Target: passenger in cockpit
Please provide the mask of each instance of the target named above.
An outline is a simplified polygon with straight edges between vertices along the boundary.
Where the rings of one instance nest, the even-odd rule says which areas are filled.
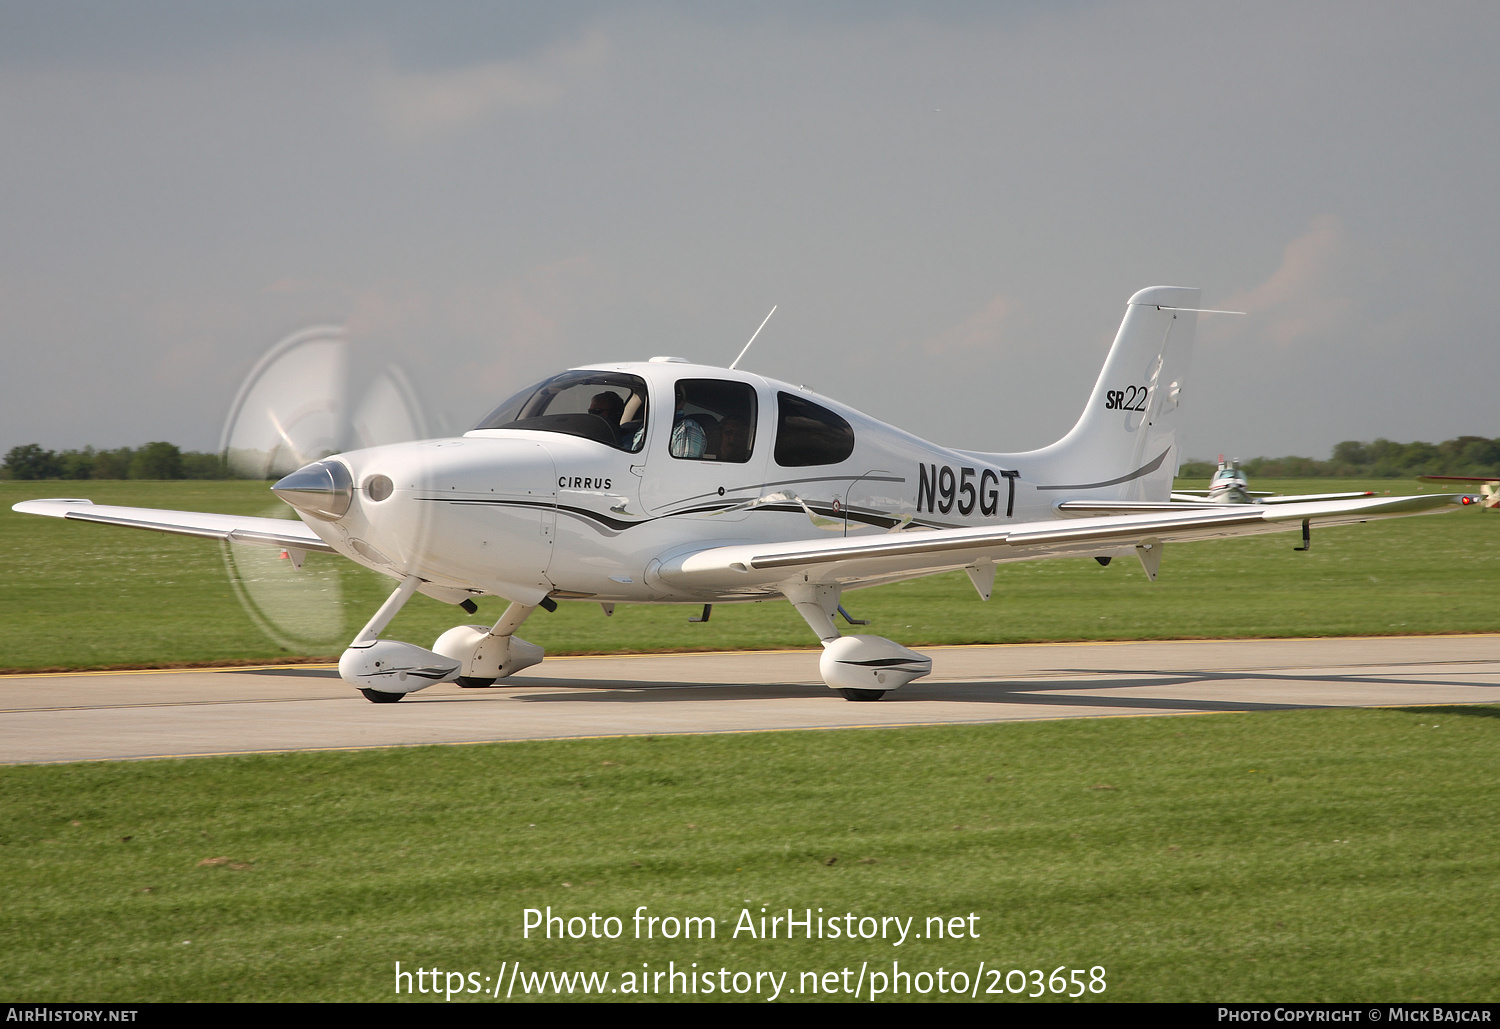
[[[698,420],[685,414],[686,397],[683,385],[678,383],[675,389],[675,404],[674,421],[669,450],[672,457],[697,459],[703,457],[707,444],[707,437],[703,427]]]
[[[750,436],[748,423],[744,417],[733,415],[724,418],[721,424],[721,438],[718,459],[722,461],[742,463],[748,460]]]

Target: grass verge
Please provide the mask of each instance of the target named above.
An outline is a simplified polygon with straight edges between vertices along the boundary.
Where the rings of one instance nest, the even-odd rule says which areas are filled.
[[[523,972],[598,972],[617,989],[625,973],[668,968],[787,973],[783,989],[807,989],[802,973],[856,970],[957,971],[1104,967],[1107,1001],[1494,1001],[1500,945],[1500,839],[1491,798],[1500,760],[1500,706],[1335,710],[928,728],[541,742],[382,751],[0,768],[0,869],[9,888],[0,923],[10,996],[17,1001],[395,1000],[395,965],[496,976],[519,960]],[[976,939],[765,940],[731,936],[742,911],[760,911],[912,918],[975,916]],[[622,918],[621,939],[523,939],[523,910],[549,907],[558,915]],[[634,940],[630,915],[643,904],[653,916],[713,916],[716,939]]]

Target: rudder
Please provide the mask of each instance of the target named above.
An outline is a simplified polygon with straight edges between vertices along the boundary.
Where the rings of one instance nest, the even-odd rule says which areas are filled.
[[[1162,286],[1143,289],[1130,298],[1124,318],[1085,409],[1073,429],[1059,441],[1039,451],[1015,456],[1041,491],[1058,491],[1058,501],[1076,498],[1167,501],[1181,451],[1180,400],[1190,363],[1200,289]]]

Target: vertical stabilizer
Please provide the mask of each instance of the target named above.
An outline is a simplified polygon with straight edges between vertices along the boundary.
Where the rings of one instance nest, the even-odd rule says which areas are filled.
[[[1128,302],[1126,314],[1083,413],[1071,431],[1054,445],[1016,458],[1026,477],[1060,501],[1082,498],[1157,501],[1169,500],[1173,477],[1181,454],[1180,401],[1190,362],[1200,290],[1182,287],[1153,287],[1138,292]]]

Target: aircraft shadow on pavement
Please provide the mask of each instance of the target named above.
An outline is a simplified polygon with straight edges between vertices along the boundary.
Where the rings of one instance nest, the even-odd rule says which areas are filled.
[[[1066,709],[1081,708],[1144,709],[1193,712],[1284,710],[1340,706],[1317,703],[1153,696],[1148,692],[1133,696],[1097,695],[1100,690],[1159,688],[1249,679],[1341,683],[1388,683],[1409,686],[1475,685],[1442,681],[1400,680],[1350,676],[1287,676],[1244,674],[1196,673],[1108,679],[1086,678],[1037,681],[984,681],[912,683],[880,700],[883,705],[942,702],[982,705],[1010,705]],[[565,703],[672,704],[738,700],[839,699],[822,684],[786,685],[590,680],[514,679],[498,687],[542,687],[549,692],[512,695],[507,698],[529,704]],[[429,701],[462,701],[470,698],[449,694]],[[473,690],[476,699],[492,693],[488,690]]]
[[[1218,681],[1252,681],[1301,683],[1306,682],[1342,685],[1453,686],[1460,687],[1500,687],[1500,683],[1465,680],[1455,680],[1421,676],[1421,672],[1403,673],[1396,675],[1381,675],[1354,673],[1332,673],[1320,674],[1225,670],[1221,671],[1197,671],[1189,673],[1176,673],[1181,681],[1213,682]],[[1075,674],[1090,672],[1096,675],[1139,675],[1138,670],[1070,669]],[[1175,673],[1160,673],[1167,676]]]
[[[261,668],[227,669],[230,674],[239,674],[286,677],[307,678],[324,678],[339,679],[340,675],[335,668],[320,668],[288,666]]]
[[[1109,708],[1193,711],[1197,712],[1275,710],[1320,706],[1292,704],[1149,697],[1041,695],[1035,684],[1011,682],[913,683],[890,693],[879,702],[887,710],[893,705],[940,702],[982,705],[1007,705],[1059,708]],[[739,700],[817,699],[843,701],[822,684],[793,687],[784,686],[663,683],[560,684],[553,680],[545,685],[574,687],[578,692],[552,692],[514,698],[529,703],[614,703],[639,704]],[[1190,678],[1166,680],[1157,677],[1141,682],[1115,680],[1104,684],[1090,680],[1048,681],[1046,691],[1083,691],[1134,686],[1158,686],[1194,681]]]
[[[1500,686],[1494,683],[1408,676],[1222,671],[1143,673],[1135,669],[1066,669],[1078,678],[945,681],[917,681],[891,693],[880,701],[883,705],[939,702],[1071,709],[1078,708],[1198,712],[1286,710],[1332,707],[1340,705],[1247,699],[1165,697],[1150,695],[1153,689],[1234,682],[1271,683],[1318,683],[1330,685],[1459,686]],[[456,703],[502,698],[527,704],[572,703],[648,704],[815,699],[839,699],[822,683],[738,684],[609,679],[571,680],[518,676],[489,688],[465,690],[460,694],[420,692],[409,697],[407,702]],[[246,669],[236,674],[338,678],[334,669]],[[1098,691],[1124,689],[1142,691],[1130,696],[1099,695]],[[510,691],[542,689],[540,693]]]
[[[1401,677],[1339,673],[1326,675],[1238,671],[1141,674],[1138,670],[1072,669],[1079,678],[1034,680],[942,681],[915,682],[888,694],[880,704],[951,702],[984,705],[1003,704],[1042,707],[1144,709],[1210,712],[1307,709],[1344,705],[1239,699],[1164,697],[1149,695],[1152,689],[1233,682],[1292,683],[1303,682],[1333,685],[1460,686],[1496,686],[1500,684],[1409,676]],[[737,684],[626,680],[563,680],[517,677],[497,687],[547,687],[550,692],[512,697],[526,703],[676,703],[727,700],[829,699],[836,696],[822,684]],[[1140,696],[1100,696],[1097,690],[1141,689]]]

